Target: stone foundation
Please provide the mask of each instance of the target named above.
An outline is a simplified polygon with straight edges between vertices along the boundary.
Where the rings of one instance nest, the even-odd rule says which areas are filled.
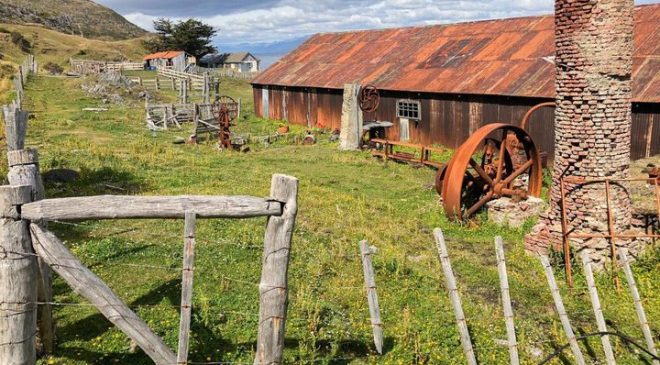
[[[522,227],[525,222],[529,219],[537,216],[544,210],[546,205],[543,200],[535,197],[530,197],[527,199],[519,202],[515,202],[510,198],[504,197],[490,201],[486,204],[487,208],[488,216],[489,221],[501,226],[507,226],[517,228]]]

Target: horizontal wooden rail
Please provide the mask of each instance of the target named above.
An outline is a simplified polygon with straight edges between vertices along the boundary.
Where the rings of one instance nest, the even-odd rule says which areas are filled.
[[[167,69],[159,68],[157,72],[158,74],[168,78],[187,79],[193,82],[197,82],[202,83],[204,82],[204,77],[199,75]]]
[[[169,218],[184,218],[186,211],[193,211],[201,218],[246,218],[262,216],[278,216],[282,214],[282,202],[262,198],[247,196],[178,196],[174,197],[154,196],[124,196],[103,195],[97,196],[47,199],[26,204],[21,207],[21,217],[30,220],[73,220],[96,219]]]

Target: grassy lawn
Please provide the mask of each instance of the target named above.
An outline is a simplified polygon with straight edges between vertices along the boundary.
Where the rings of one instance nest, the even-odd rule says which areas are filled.
[[[501,345],[506,336],[499,296],[493,236],[504,236],[522,363],[535,364],[548,354],[565,341],[539,261],[525,253],[521,239],[533,222],[520,229],[497,228],[478,216],[479,224],[463,225],[447,221],[432,185],[434,171],[392,163],[385,165],[364,152],[342,152],[322,134],[314,147],[280,142],[268,146],[254,144],[249,153],[219,152],[213,144],[177,145],[170,143],[177,136],[188,137],[193,127],[154,133],[145,129],[142,102],[113,108],[103,113],[82,112],[81,108],[97,106],[99,102],[84,95],[78,86],[80,80],[35,77],[27,88],[26,109],[36,110],[28,128],[28,145],[39,148],[42,169],[71,168],[81,172],[80,180],[68,185],[47,184],[47,197],[105,194],[238,194],[268,196],[271,174],[287,173],[300,179],[299,209],[289,272],[290,291],[285,354],[286,364],[465,364],[432,235],[433,227],[441,227],[445,233],[478,360],[483,364],[508,364],[507,346]],[[258,318],[258,287],[265,219],[229,220],[198,220],[191,349],[191,361],[252,363]],[[91,221],[72,224],[50,223],[49,227],[175,350],[177,343],[183,220],[131,220],[127,221]],[[56,306],[57,348],[54,357],[41,360],[45,364],[151,364],[141,351],[130,351],[130,341],[90,306]],[[380,357],[374,352],[357,242],[365,238],[378,249],[374,261],[385,335],[386,353]],[[616,291],[605,273],[597,278],[606,319],[612,328],[644,343],[627,290]],[[653,332],[660,331],[659,259],[657,249],[638,261],[634,269]],[[581,334],[596,330],[583,278],[578,270],[574,295],[569,296],[564,286],[562,269],[555,269],[573,326]],[[279,122],[259,120],[252,115],[251,91],[246,81],[224,80],[222,91],[242,99],[245,113],[235,129],[243,133],[274,133]],[[640,364],[642,357],[632,347],[612,338],[618,364]],[[85,303],[59,277],[55,282],[55,302]],[[604,362],[599,339],[593,338],[581,344],[586,357]],[[552,364],[570,364],[572,357],[568,351]]]

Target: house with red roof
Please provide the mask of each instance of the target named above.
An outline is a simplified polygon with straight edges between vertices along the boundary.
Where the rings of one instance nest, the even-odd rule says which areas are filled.
[[[190,57],[183,51],[163,51],[146,55],[143,59],[145,63],[145,67],[154,69],[167,68],[177,71],[183,71],[190,63],[194,63],[194,57]]]

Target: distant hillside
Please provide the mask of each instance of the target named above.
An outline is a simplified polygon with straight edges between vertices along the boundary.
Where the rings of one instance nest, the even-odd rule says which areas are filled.
[[[140,61],[146,52],[142,44],[142,38],[117,41],[108,41],[83,38],[79,36],[65,34],[37,25],[0,24],[0,104],[7,102],[7,92],[11,87],[10,78],[27,55],[26,51],[35,55],[40,68],[50,62],[66,67],[70,57],[114,61],[128,60],[135,61]],[[12,33],[20,33],[29,44],[29,50],[23,50],[12,41]]]
[[[67,34],[73,34],[87,38],[110,40],[121,40],[139,37],[146,35],[146,31],[131,23],[120,15],[112,10],[88,0],[0,0],[0,20],[4,23],[24,24],[33,23],[40,24],[48,28]]]

